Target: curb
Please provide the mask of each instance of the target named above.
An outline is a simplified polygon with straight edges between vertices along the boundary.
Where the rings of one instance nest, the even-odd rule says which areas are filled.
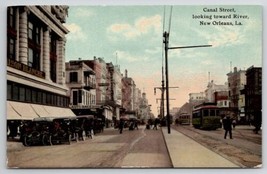
[[[165,136],[163,132],[162,128],[161,126],[161,131],[164,141],[168,154],[169,158],[170,159],[172,168],[174,168],[172,159],[170,155],[170,154],[166,141]]]

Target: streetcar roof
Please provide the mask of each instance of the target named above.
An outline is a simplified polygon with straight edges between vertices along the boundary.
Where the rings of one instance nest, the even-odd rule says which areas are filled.
[[[194,112],[195,110],[206,109],[220,109],[220,107],[213,105],[205,105],[203,106],[202,106],[194,108]]]

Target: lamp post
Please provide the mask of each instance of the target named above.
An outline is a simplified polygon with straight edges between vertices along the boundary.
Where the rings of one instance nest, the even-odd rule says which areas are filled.
[[[166,82],[166,101],[167,99],[166,103],[167,115],[167,121],[168,133],[170,134],[171,130],[170,132],[170,119],[169,102],[169,87],[168,70],[168,50],[171,49],[180,49],[189,48],[206,47],[210,47],[213,45],[202,45],[190,46],[174,47],[169,47],[169,33],[165,31],[163,34],[163,42],[165,45],[165,66]]]

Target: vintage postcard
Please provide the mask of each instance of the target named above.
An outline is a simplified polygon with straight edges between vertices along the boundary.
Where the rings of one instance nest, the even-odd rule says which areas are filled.
[[[6,94],[6,137],[6,167],[10,169],[15,168],[84,168],[88,169],[97,168],[167,168],[231,168],[235,169],[248,168],[260,168],[262,164],[262,41],[263,34],[262,17],[262,6],[252,5],[197,5],[95,6],[47,5],[28,5],[24,6],[9,6],[6,10],[7,15]]]

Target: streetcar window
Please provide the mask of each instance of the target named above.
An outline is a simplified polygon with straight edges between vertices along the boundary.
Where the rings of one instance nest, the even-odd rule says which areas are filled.
[[[212,109],[210,111],[210,116],[215,116],[215,111],[216,110]]]
[[[216,110],[216,116],[220,116],[220,110]]]
[[[203,111],[203,116],[209,116],[209,110],[205,109]]]

